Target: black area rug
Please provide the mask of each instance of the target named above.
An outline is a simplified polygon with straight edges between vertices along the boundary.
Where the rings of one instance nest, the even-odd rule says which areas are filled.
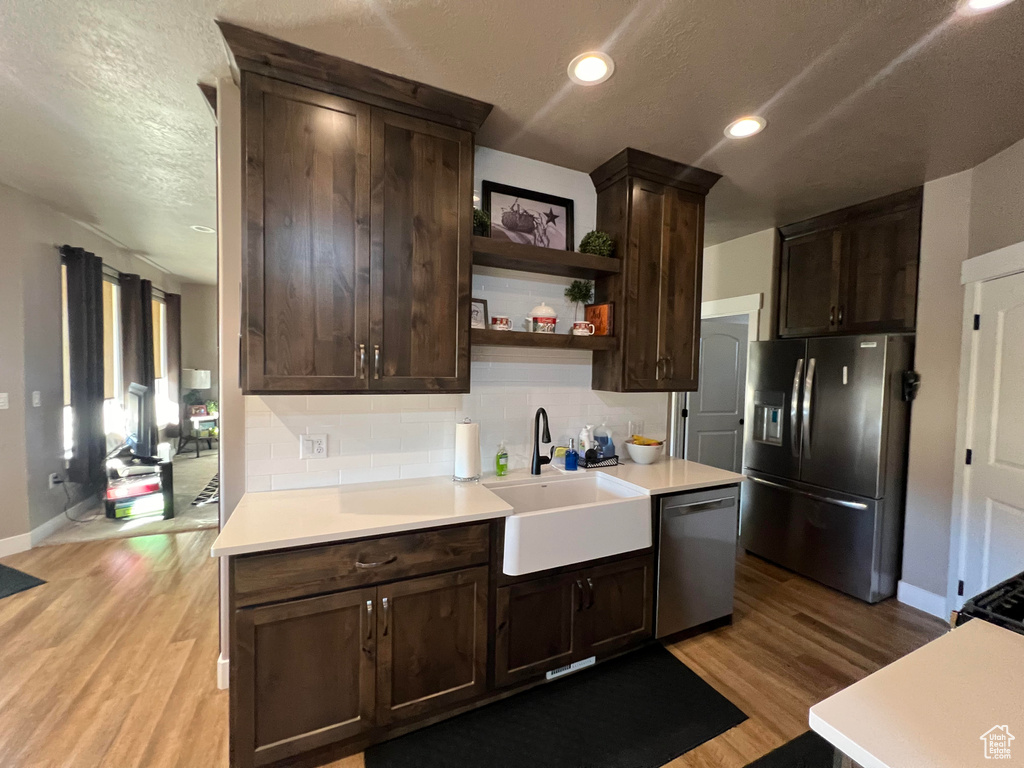
[[[790,741],[759,759],[749,764],[746,768],[833,768],[835,752],[834,747],[821,737],[812,731],[808,731]]]
[[[746,715],[662,647],[657,645],[535,688],[408,735],[369,748],[365,754],[365,768],[467,768],[474,765],[490,768],[659,768],[684,753],[746,720]]]
[[[0,599],[46,583],[45,581],[13,568],[0,564]]]
[[[197,496],[192,502],[192,506],[203,506],[207,504],[215,503],[219,503],[219,474],[214,476],[201,492]]]

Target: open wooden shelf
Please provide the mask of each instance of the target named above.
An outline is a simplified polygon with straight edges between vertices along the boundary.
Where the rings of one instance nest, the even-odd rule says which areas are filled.
[[[476,345],[509,346],[541,348],[599,350],[616,349],[617,339],[611,336],[578,336],[558,333],[552,334],[510,331],[498,331],[487,329],[471,329],[471,344]]]
[[[616,274],[621,271],[621,260],[570,251],[539,247],[474,235],[472,239],[473,265],[584,279],[594,279],[605,275]]]

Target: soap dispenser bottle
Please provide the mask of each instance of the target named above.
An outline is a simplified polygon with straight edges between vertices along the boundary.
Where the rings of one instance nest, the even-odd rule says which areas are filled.
[[[565,471],[577,471],[578,467],[578,454],[574,448],[574,441],[570,437],[568,450],[566,451],[565,458]]]
[[[503,443],[500,443],[495,458],[495,468],[496,474],[499,478],[508,474],[508,453]]]

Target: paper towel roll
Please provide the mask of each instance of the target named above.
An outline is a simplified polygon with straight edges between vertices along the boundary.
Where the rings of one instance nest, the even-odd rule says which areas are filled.
[[[479,424],[467,422],[455,424],[455,446],[454,477],[455,481],[466,481],[479,479],[481,472],[479,433]]]

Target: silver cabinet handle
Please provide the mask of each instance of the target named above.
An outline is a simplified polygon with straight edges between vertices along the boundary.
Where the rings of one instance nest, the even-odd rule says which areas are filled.
[[[655,365],[655,380],[660,382],[661,376],[661,369],[662,359],[658,358]]]
[[[588,598],[587,609],[592,608],[594,604],[594,592],[592,579],[588,577],[586,581],[588,588],[588,592],[589,596]]]
[[[374,379],[381,379],[381,352],[380,345],[374,345],[374,369],[375,367]]]
[[[802,432],[804,451],[804,456],[810,458],[812,420],[811,422],[812,410],[813,387],[815,378],[816,358],[810,358],[804,383],[802,414],[803,423],[802,426]]]
[[[365,569],[374,568],[389,564],[393,562],[397,559],[397,555],[392,555],[383,560],[372,562],[356,561],[354,566],[358,569]]]
[[[838,310],[838,315],[837,319],[840,326],[843,324],[844,318],[844,310],[843,305],[839,305]]]
[[[747,476],[747,479],[753,482],[779,489],[826,503],[851,509],[864,510],[868,508],[865,503],[842,500],[831,497],[819,495],[771,481],[756,477],[751,476]]]
[[[583,610],[584,604],[584,589],[582,581],[580,579],[576,579],[577,594],[578,594],[577,600],[576,611],[579,612]]]
[[[373,634],[373,600],[367,600],[366,603],[367,625],[367,632],[366,639],[368,640],[372,638]]]
[[[670,356],[665,358],[667,372],[666,373],[666,378],[670,379],[674,379],[674,361]]]
[[[389,621],[388,623],[389,609],[389,599],[385,596],[382,600],[382,616],[383,622],[382,637],[386,637],[388,634],[388,629]]]
[[[365,379],[367,374],[366,367],[366,347],[364,343],[360,343],[358,346],[358,356],[359,378]]]
[[[831,308],[830,306],[829,325],[830,327],[835,325],[835,307],[834,304]]]
[[[793,457],[799,457],[800,453],[798,439],[798,412],[800,392],[800,386],[803,370],[804,358],[799,358],[796,364],[793,381],[793,388],[790,407],[791,449]]]

